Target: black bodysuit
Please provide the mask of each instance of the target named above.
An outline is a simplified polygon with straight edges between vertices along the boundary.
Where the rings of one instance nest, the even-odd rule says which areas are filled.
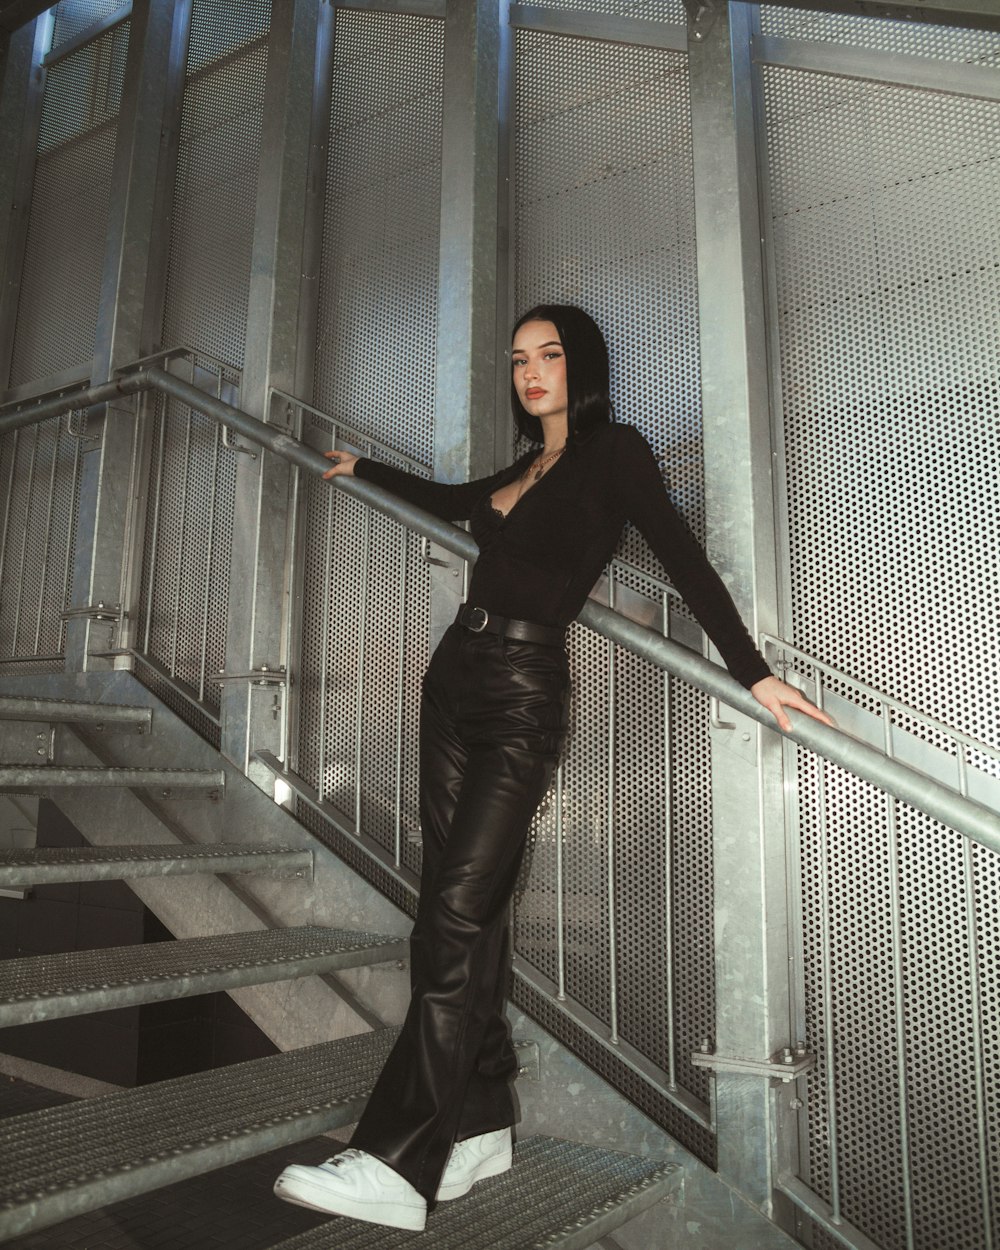
[[[538,453],[537,448],[495,475],[456,486],[432,482],[367,458],[356,462],[355,475],[379,485],[446,521],[471,520],[472,534],[480,549],[469,587],[468,603],[492,614],[564,628],[578,615],[596,581],[613,554],[627,520],[638,528],[675,586],[718,649],[731,674],[747,689],[771,672],[754,645],[725,586],[668,497],[652,451],[643,436],[633,427],[610,423],[599,426],[567,450],[503,517],[491,504],[492,493],[519,477]]]

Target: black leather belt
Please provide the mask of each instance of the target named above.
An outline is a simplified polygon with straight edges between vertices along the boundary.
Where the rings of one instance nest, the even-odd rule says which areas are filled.
[[[465,628],[475,633],[488,632],[515,641],[526,641],[551,646],[563,646],[565,642],[565,630],[557,627],[547,627],[524,621],[492,615],[484,609],[464,604],[459,610],[456,621]]]

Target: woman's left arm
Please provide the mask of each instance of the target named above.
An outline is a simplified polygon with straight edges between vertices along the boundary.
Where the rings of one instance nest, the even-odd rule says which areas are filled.
[[[833,721],[796,689],[773,675],[752,641],[728,591],[703,550],[668,497],[660,472],[648,443],[637,430],[622,425],[619,436],[619,455],[614,470],[631,520],[636,524],[689,607],[718,649],[731,674],[754,695],[758,702],[774,715],[779,727],[787,732],[792,726],[784,708],[796,709],[830,725]]]

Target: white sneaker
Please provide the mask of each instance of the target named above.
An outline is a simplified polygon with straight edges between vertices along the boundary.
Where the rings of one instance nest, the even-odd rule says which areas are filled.
[[[509,1127],[464,1140],[453,1146],[436,1195],[437,1200],[448,1201],[465,1195],[480,1180],[500,1174],[510,1169],[512,1162],[512,1132]]]
[[[390,1167],[366,1152],[350,1148],[317,1166],[293,1165],[286,1167],[275,1182],[274,1191],[278,1197],[291,1203],[326,1213],[344,1215],[365,1221],[419,1232],[426,1226],[427,1202],[408,1181]]]

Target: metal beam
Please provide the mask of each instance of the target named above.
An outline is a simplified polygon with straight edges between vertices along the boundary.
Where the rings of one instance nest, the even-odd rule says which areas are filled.
[[[815,11],[841,13],[859,17],[887,18],[911,22],[991,29],[1000,29],[1000,11],[995,0],[898,0],[781,0],[783,7]]]

